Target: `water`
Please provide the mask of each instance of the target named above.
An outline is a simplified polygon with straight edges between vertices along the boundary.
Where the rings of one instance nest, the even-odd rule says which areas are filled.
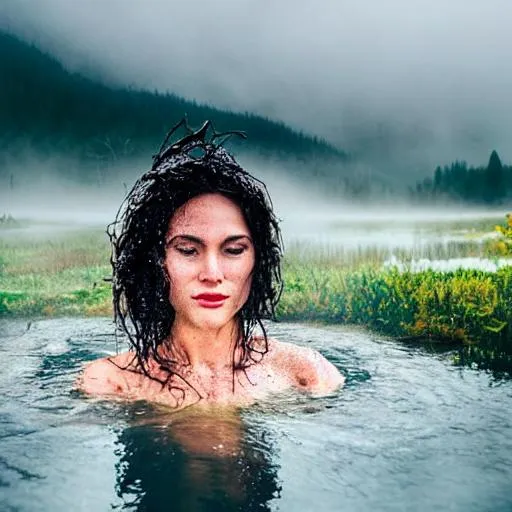
[[[238,414],[231,411],[170,413],[144,403],[105,402],[85,397],[72,390],[74,379],[84,361],[116,352],[112,323],[105,319],[53,319],[31,323],[4,320],[0,322],[0,352],[3,362],[0,373],[0,511],[179,510],[380,511],[397,510],[512,511],[512,380],[498,379],[483,371],[453,365],[451,352],[401,344],[359,330],[273,323],[269,328],[274,337],[318,348],[347,376],[346,388],[329,398],[309,399],[291,395],[259,404]]]
[[[303,211],[288,211],[283,214],[283,231],[285,242],[290,244],[295,242],[317,246],[342,247],[348,250],[371,247],[390,249],[414,249],[453,242],[481,241],[493,235],[495,224],[504,224],[506,211],[484,211],[454,210],[450,211],[422,210],[410,207],[402,210],[390,210],[344,211],[343,206],[330,211],[314,210],[305,215]]]
[[[393,256],[383,263],[383,268],[396,268],[401,271],[406,270],[413,272],[420,272],[431,269],[431,270],[445,272],[454,271],[458,269],[470,269],[479,270],[487,272],[495,272],[499,269],[512,264],[512,258],[478,258],[474,257],[470,258],[451,258],[446,260],[442,259],[438,260],[432,260],[424,258],[418,260],[414,260],[405,263],[400,261]]]

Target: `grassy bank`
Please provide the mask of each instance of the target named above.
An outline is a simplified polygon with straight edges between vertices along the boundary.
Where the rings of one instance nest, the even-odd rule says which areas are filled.
[[[420,272],[400,271],[396,269],[380,270],[370,267],[354,271],[313,268],[296,262],[288,264],[285,273],[286,285],[278,310],[279,319],[291,321],[314,321],[338,324],[360,324],[392,336],[408,339],[425,339],[447,341],[490,348],[501,353],[512,354],[512,267],[505,267],[494,273],[472,270],[459,270],[452,272],[437,272],[430,270]]]
[[[63,232],[52,233],[51,242],[37,226],[31,226],[30,230],[23,232],[18,236],[7,236],[0,239],[0,316],[27,316],[86,315],[111,314],[110,295],[110,286],[103,280],[112,273],[108,262],[109,249],[105,233],[92,229],[83,229],[79,232]]]

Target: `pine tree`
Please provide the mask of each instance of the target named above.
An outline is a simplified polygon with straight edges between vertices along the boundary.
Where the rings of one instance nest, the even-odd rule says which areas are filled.
[[[441,193],[442,181],[442,171],[440,166],[436,166],[438,167],[435,169],[434,182],[434,187],[437,194]]]
[[[486,199],[491,202],[498,202],[504,197],[505,193],[504,173],[502,164],[497,152],[493,150],[490,157],[488,165],[485,172],[486,192]]]

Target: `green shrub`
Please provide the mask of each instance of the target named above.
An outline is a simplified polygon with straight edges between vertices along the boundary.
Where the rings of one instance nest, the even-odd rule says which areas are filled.
[[[451,272],[437,272],[430,270],[415,273],[408,271],[402,272],[397,269],[379,270],[368,268],[356,271],[332,270],[317,271],[306,266],[294,265],[284,275],[286,284],[276,313],[280,320],[317,321],[342,324],[362,324],[392,336],[438,339],[472,345],[476,344],[512,354],[512,267],[504,267],[494,273],[475,270],[459,270]]]

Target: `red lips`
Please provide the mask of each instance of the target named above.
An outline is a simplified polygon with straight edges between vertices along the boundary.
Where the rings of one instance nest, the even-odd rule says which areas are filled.
[[[229,297],[222,294],[214,293],[203,293],[193,297],[197,302],[200,307],[211,309],[223,307],[224,301]]]
[[[203,300],[215,302],[221,301],[229,297],[222,294],[208,293],[203,293],[193,297],[193,299],[199,300]]]

